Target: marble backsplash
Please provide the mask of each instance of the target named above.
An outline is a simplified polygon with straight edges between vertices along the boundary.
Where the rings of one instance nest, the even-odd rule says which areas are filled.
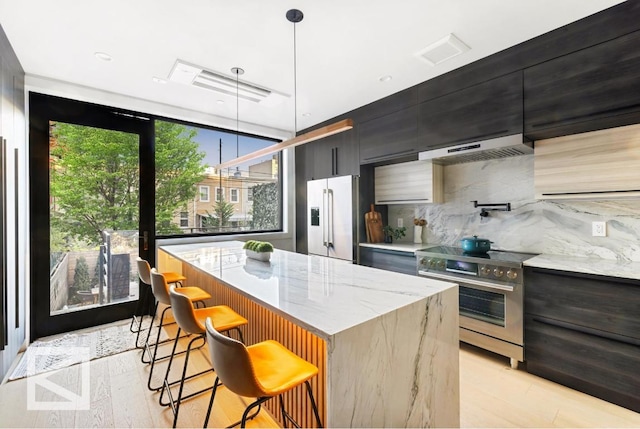
[[[398,218],[402,218],[408,234],[398,242],[412,242],[414,237],[413,218],[425,218],[428,223],[422,236],[425,243],[458,246],[461,238],[475,235],[492,240],[492,248],[514,251],[574,256],[589,256],[622,261],[640,261],[640,200],[542,201],[534,199],[533,154],[515,157],[447,166],[444,170],[445,203],[415,206],[407,205],[390,205],[388,209],[389,223],[395,226]],[[511,203],[511,212],[491,211],[489,217],[480,217],[481,208],[474,208],[473,199],[482,204]],[[592,221],[607,221],[607,237],[592,237]]]

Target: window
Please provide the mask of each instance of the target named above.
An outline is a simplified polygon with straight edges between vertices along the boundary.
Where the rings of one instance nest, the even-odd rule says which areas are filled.
[[[219,202],[224,199],[224,188],[216,187],[216,192],[215,201],[218,202]]]
[[[200,202],[209,202],[210,199],[209,194],[209,186],[199,186]]]
[[[190,213],[182,211],[184,212],[180,212],[180,227],[188,227],[189,225],[189,214]]]
[[[227,169],[219,170],[214,167],[218,164],[272,145],[274,140],[222,130],[202,127],[198,125],[155,119],[156,203],[156,231],[159,236],[181,236],[193,234],[213,234],[264,231],[277,231],[282,229],[282,185],[281,154],[272,154]],[[191,222],[188,228],[183,227],[182,211],[188,211]]]

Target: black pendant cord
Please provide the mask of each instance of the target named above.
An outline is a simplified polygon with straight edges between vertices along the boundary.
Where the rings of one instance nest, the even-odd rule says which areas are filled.
[[[293,68],[294,72],[294,138],[297,134],[297,55],[296,32],[296,24],[294,21],[293,30],[293,47],[294,51],[293,54],[294,64]]]
[[[239,156],[239,73],[240,75],[239,70],[236,74],[236,147],[237,151],[236,158],[240,157]],[[235,171],[239,172],[239,166],[237,166]]]
[[[286,15],[286,19],[294,24],[293,29],[293,60],[294,82],[294,137],[298,136],[297,135],[297,47],[296,28],[296,24],[302,21],[304,16],[301,10],[295,9],[291,9],[287,11]]]

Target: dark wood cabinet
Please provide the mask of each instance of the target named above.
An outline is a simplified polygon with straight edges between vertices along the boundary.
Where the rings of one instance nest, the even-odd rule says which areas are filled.
[[[526,69],[524,73],[524,94],[525,132],[528,137],[535,139],[547,138],[596,130],[640,122],[640,48],[640,30],[578,51]]]
[[[534,268],[525,268],[525,358],[529,372],[639,412],[640,410],[640,378],[636,375],[640,355],[640,281]]]
[[[522,72],[519,71],[419,104],[418,125],[419,145],[421,150],[483,140],[491,138],[521,133],[523,121],[522,100]]]
[[[406,274],[417,275],[417,270],[416,259],[413,253],[367,247],[360,246],[360,265],[362,265]]]
[[[416,154],[419,150],[417,143],[418,138],[417,115],[417,106],[412,106],[384,116],[364,122],[359,127],[359,158],[361,164],[368,164]]]
[[[296,157],[300,157],[296,164],[298,169],[304,166],[304,176],[305,180],[312,180],[331,177],[349,175],[359,175],[358,147],[354,137],[355,133],[353,129],[341,133],[326,137],[320,140],[309,143],[301,147],[296,148]]]

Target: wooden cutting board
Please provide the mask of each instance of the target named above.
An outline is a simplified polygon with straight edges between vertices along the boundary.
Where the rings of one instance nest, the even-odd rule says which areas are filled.
[[[365,224],[366,228],[367,240],[370,243],[379,243],[384,241],[384,238],[382,222],[382,218],[380,213],[375,211],[374,204],[371,204],[370,208],[370,212],[365,213]]]

